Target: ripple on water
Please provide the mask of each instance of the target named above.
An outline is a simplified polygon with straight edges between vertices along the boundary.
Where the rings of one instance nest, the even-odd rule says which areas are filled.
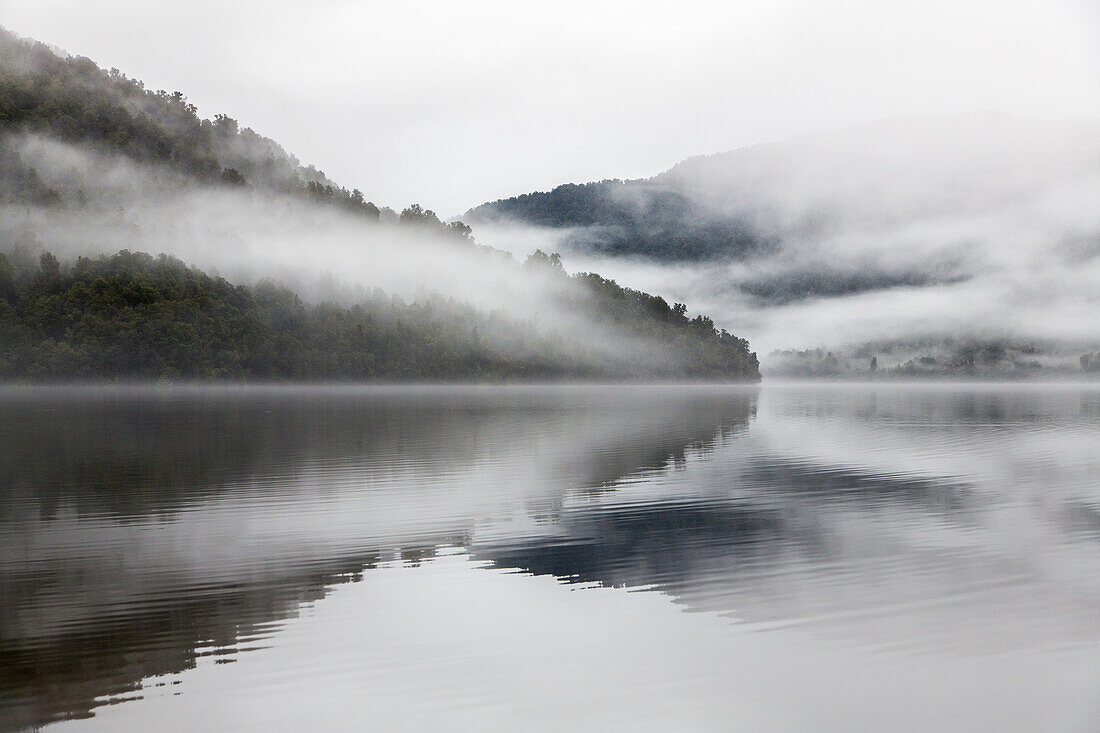
[[[330,710],[350,729],[546,729],[606,727],[727,730],[732,719],[758,729],[1088,729],[1100,710],[1100,390],[1090,387],[869,387],[207,389],[3,389],[0,397],[0,728],[72,719],[82,726],[140,730],[149,726],[271,728],[308,727]]]

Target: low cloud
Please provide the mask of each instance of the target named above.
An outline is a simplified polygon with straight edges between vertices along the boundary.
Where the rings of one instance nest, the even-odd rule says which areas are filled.
[[[1099,342],[1095,315],[1100,312],[1100,166],[1100,124],[1024,120],[993,114],[899,120],[841,130],[686,161],[654,179],[615,185],[615,195],[621,199],[637,191],[639,208],[660,188],[687,198],[694,206],[684,208],[685,227],[731,224],[748,229],[767,246],[697,262],[607,254],[607,247],[585,247],[583,242],[601,233],[585,228],[527,228],[513,220],[479,223],[482,240],[499,247],[515,242],[565,250],[570,261],[712,314],[720,325],[748,338],[759,352],[934,338],[1012,338],[1065,343],[1068,349]]]

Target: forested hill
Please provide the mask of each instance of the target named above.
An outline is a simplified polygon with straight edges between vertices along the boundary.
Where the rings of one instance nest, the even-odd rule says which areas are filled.
[[[739,381],[760,379],[757,360],[745,341],[717,327],[710,318],[591,273],[568,275],[557,256],[537,251],[524,260],[479,244],[463,222],[444,223],[430,210],[413,203],[398,214],[338,185],[311,166],[303,166],[280,146],[224,115],[202,120],[181,92],[149,91],[140,81],[0,29],[0,380],[84,379],[395,380],[697,379]]]
[[[64,194],[39,179],[37,171],[24,163],[10,138],[13,133],[42,135],[65,142],[83,144],[103,152],[118,153],[136,162],[163,165],[198,181],[302,195],[329,202],[377,220],[380,210],[357,189],[349,190],[335,184],[313,166],[304,166],[274,141],[238,124],[236,120],[222,113],[209,120],[199,118],[196,109],[181,92],[154,91],[116,69],[103,70],[90,59],[56,53],[44,43],[24,39],[0,27],[0,131],[6,134],[0,143],[0,200],[39,204],[55,203]]]
[[[64,264],[46,252],[35,261],[20,255],[0,257],[0,380],[130,379],[337,380],[413,380],[698,379],[732,381],[759,380],[758,362],[745,341],[717,329],[708,317],[686,318],[683,307],[618,285],[594,274],[567,276],[556,259],[536,252],[524,267],[542,270],[547,278],[569,279],[577,288],[561,290],[585,301],[559,305],[585,309],[624,341],[615,351],[598,348],[573,335],[538,329],[535,323],[505,319],[438,296],[410,304],[380,292],[350,309],[334,303],[307,305],[293,292],[267,280],[249,288],[212,277],[171,257],[124,252]]]
[[[741,259],[768,251],[774,240],[755,227],[751,218],[742,212],[727,214],[711,210],[685,192],[658,178],[635,180],[607,180],[582,184],[565,184],[546,192],[535,192],[484,204],[465,213],[463,220],[476,224],[511,222],[566,231],[565,245],[576,250],[615,256],[638,256],[660,261],[695,261],[719,259]]]
[[[466,212],[462,219],[475,226],[503,221],[558,230],[565,246],[579,251],[638,256],[662,262],[692,260],[756,261],[776,255],[792,262],[806,261],[805,253],[821,243],[830,275],[836,275],[841,284],[819,288],[825,295],[870,289],[844,272],[831,271],[851,250],[853,241],[867,240],[871,255],[891,255],[895,237],[934,227],[943,229],[1004,216],[1061,189],[1076,195],[1100,173],[1100,123],[1031,120],[993,113],[967,115],[891,119],[847,129],[835,129],[688,159],[648,179],[572,183],[483,204]],[[954,272],[908,273],[898,279],[871,277],[874,286],[909,286],[937,275],[948,280],[964,273],[956,266]],[[792,285],[782,296],[797,296],[798,287]],[[951,266],[967,256],[945,256]],[[822,269],[816,262],[803,275]]]

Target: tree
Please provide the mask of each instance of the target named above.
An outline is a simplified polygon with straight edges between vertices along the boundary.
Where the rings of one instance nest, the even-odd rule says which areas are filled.
[[[435,212],[429,209],[425,209],[419,204],[414,203],[402,211],[399,219],[402,224],[408,224],[424,226],[429,226],[442,229],[443,225]]]
[[[45,252],[40,256],[39,265],[39,277],[45,282],[51,282],[60,278],[60,265],[58,259],[51,253]]]
[[[226,184],[234,186],[244,186],[246,182],[245,178],[240,172],[233,168],[224,168],[221,174],[221,181]]]
[[[456,220],[446,225],[445,229],[450,233],[465,241],[473,242],[472,229],[470,227],[461,221]]]
[[[239,130],[237,121],[223,114],[217,114],[214,119],[214,128],[219,134],[229,138],[237,135]]]
[[[6,256],[0,253],[0,299],[10,303],[15,301],[16,293],[14,279],[14,269],[11,265]]]
[[[544,268],[558,272],[564,272],[564,267],[559,253],[548,254],[537,248],[525,261],[524,266],[530,268]]]

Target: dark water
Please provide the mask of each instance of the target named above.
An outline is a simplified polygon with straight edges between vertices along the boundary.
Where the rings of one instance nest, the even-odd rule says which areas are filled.
[[[681,387],[295,389],[0,389],[0,729],[45,725],[112,730],[883,730],[1100,731],[1100,388],[1085,386],[775,386],[759,388]]]

